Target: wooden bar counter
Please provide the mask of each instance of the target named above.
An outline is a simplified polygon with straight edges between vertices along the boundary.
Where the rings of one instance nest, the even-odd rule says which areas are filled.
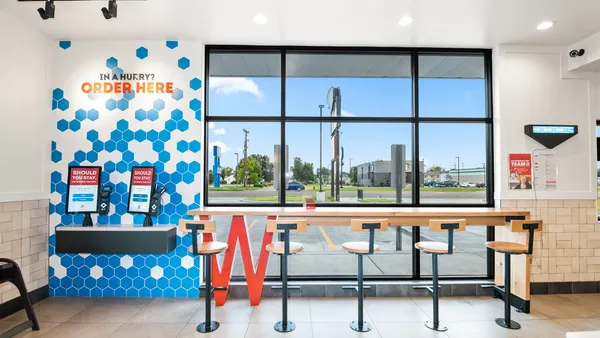
[[[524,233],[512,233],[509,224],[512,219],[528,219],[531,213],[520,210],[501,210],[497,208],[405,208],[351,207],[318,207],[314,210],[306,210],[302,207],[246,207],[242,205],[233,207],[205,207],[189,211],[189,215],[198,216],[202,219],[208,219],[213,216],[233,216],[230,233],[229,245],[223,265],[223,269],[228,271],[218,270],[217,264],[213,265],[215,274],[220,275],[222,284],[229,284],[232,264],[227,257],[228,253],[233,258],[238,239],[242,250],[242,256],[252,305],[257,305],[260,300],[260,291],[254,291],[254,301],[252,288],[262,287],[268,254],[263,255],[264,248],[262,248],[257,268],[255,270],[251,252],[245,253],[247,245],[249,251],[249,244],[245,221],[245,216],[266,216],[270,219],[306,219],[309,225],[328,226],[350,226],[350,219],[357,218],[387,218],[390,222],[390,226],[427,226],[430,219],[441,219],[466,218],[468,226],[495,226],[495,240],[508,240],[525,244],[527,239]],[[522,310],[529,312],[530,292],[529,288],[530,276],[530,257],[526,255],[513,257],[512,284],[513,304]],[[495,258],[495,283],[499,286],[503,285],[503,256],[498,254]],[[263,240],[263,245],[272,241],[272,234],[265,233]],[[214,240],[211,236],[205,236],[206,241]]]

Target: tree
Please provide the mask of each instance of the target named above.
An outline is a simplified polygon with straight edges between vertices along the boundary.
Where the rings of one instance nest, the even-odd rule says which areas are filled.
[[[600,169],[598,169],[597,173],[597,177],[600,177]]]
[[[221,177],[224,178],[231,176],[233,173],[233,168],[229,167],[223,167],[221,173]]]
[[[248,156],[248,172],[247,181],[248,185],[253,185],[259,182],[262,175],[262,170],[259,162],[254,158]],[[243,158],[238,165],[236,172],[236,179],[238,183],[243,184],[244,180],[245,160]]]
[[[214,182],[214,175],[212,170],[209,170],[209,184],[213,184]]]
[[[443,171],[443,168],[439,166],[435,165],[436,166],[432,166],[426,171],[431,172],[439,172]]]
[[[316,177],[317,175],[317,182],[320,178],[321,179],[323,180],[323,184],[325,184],[330,181],[329,180],[330,174],[331,174],[329,169],[327,167],[323,167],[319,169],[317,169]],[[319,176],[322,174],[322,177]]]
[[[252,154],[248,157],[256,159],[259,163],[261,167],[262,171],[262,177],[261,177],[264,181],[271,182],[273,181],[274,177],[274,165],[270,160],[269,156],[267,155]]]
[[[302,183],[307,183],[315,180],[314,168],[312,163],[304,162],[298,157],[295,157],[294,161],[294,165],[292,168],[292,172],[295,180]]]
[[[358,177],[357,168],[358,167],[354,166],[352,168],[351,166],[350,173],[349,172],[350,179],[352,184],[356,184],[358,181]]]

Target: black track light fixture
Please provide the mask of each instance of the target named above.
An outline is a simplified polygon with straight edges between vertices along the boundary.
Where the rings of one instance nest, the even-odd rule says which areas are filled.
[[[38,8],[38,12],[40,16],[43,20],[46,20],[52,18],[52,20],[55,16],[55,9],[54,0],[47,0],[45,3],[45,8]]]
[[[108,7],[103,7],[101,10],[103,15],[106,20],[109,20],[113,18],[117,18],[117,4],[116,0],[109,0]]]

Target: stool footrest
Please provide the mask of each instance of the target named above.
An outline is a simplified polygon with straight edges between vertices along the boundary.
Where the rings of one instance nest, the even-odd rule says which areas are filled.
[[[345,291],[353,291],[358,292],[358,286],[344,286],[341,288]],[[371,286],[363,286],[363,290],[366,291],[367,291],[371,290]]]
[[[485,285],[480,285],[480,288],[485,289],[490,288],[494,288],[497,286],[493,284],[487,284]]]
[[[428,291],[429,293],[433,294],[433,286],[413,286],[413,289],[418,290],[423,289]],[[442,286],[438,286],[438,289],[442,289]]]
[[[287,286],[288,290],[300,290],[301,288],[300,286],[294,285],[289,285]],[[274,290],[280,291],[284,287],[277,285],[273,286],[271,286],[271,289]]]

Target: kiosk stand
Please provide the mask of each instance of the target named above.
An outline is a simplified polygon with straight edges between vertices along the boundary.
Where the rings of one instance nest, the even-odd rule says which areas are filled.
[[[87,227],[93,226],[93,222],[91,218],[91,213],[97,213],[99,209],[99,196],[105,194],[105,192],[100,193],[100,181],[102,168],[97,166],[90,167],[80,166],[70,166],[68,169],[69,174],[68,178],[67,197],[66,208],[68,213],[83,213],[84,215],[82,226]],[[110,196],[111,189],[108,189],[108,196]]]
[[[155,182],[155,167],[151,166],[144,167],[132,167],[131,175],[130,188],[128,203],[128,212],[135,214],[144,214],[145,218],[143,226],[146,227],[153,227],[152,216],[157,216],[160,211],[160,202],[162,195],[166,191],[165,187],[156,185]]]

